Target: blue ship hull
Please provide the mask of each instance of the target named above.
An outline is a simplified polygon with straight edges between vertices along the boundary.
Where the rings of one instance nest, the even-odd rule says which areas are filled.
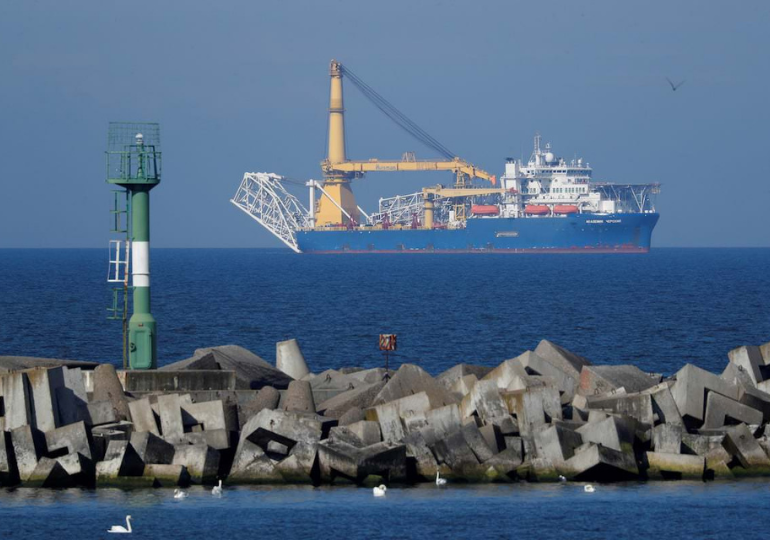
[[[393,229],[311,230],[297,232],[297,240],[300,250],[305,253],[443,253],[487,253],[492,252],[515,253],[543,252],[550,253],[582,252],[601,253],[645,253],[649,251],[652,232],[659,218],[659,213],[626,213],[622,214],[579,214],[563,217],[509,218],[470,218],[465,229]]]

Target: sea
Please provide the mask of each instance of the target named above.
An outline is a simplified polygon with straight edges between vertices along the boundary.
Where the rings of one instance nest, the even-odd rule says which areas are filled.
[[[192,356],[197,348],[235,343],[274,363],[276,342],[296,337],[312,372],[351,366],[367,368],[385,365],[377,340],[379,333],[397,333],[398,349],[389,364],[413,363],[436,375],[460,362],[493,366],[533,348],[546,338],[599,364],[633,364],[646,371],[672,375],[688,362],[720,374],[733,347],[770,342],[770,249],[654,249],[648,255],[504,255],[500,254],[298,255],[279,249],[152,249],[152,312],[158,322],[158,353],[160,366]],[[764,523],[770,504],[768,480],[723,482],[659,482],[598,485],[595,493],[585,493],[580,484],[527,485],[393,487],[382,500],[373,498],[370,489],[349,487],[229,488],[220,500],[202,488],[192,488],[188,499],[174,500],[171,490],[45,490],[0,488],[0,538],[106,538],[106,529],[132,515],[135,534],[147,538],[518,538],[626,538],[644,536],[667,538],[767,538]],[[108,251],[99,249],[0,249],[0,355],[49,357],[123,364],[122,325],[106,318],[113,299],[108,282]]]

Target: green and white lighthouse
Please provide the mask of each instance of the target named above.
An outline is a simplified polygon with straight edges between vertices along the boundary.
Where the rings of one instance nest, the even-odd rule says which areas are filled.
[[[130,246],[130,265],[128,255],[123,262],[127,271],[130,267],[131,285],[133,292],[133,312],[127,324],[128,334],[127,338],[128,360],[130,369],[155,369],[157,365],[157,323],[151,313],[150,270],[150,190],[161,182],[161,155],[158,123],[125,123],[111,122],[108,134],[107,167],[107,182],[125,188],[127,204],[126,216],[127,252]],[[126,274],[126,295],[128,290]]]

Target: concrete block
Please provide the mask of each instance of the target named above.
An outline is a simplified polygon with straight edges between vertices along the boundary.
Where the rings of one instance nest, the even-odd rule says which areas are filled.
[[[289,456],[279,462],[275,465],[275,469],[286,482],[297,483],[311,483],[316,481],[317,477],[315,470],[317,461],[318,443],[297,443],[291,450]]]
[[[629,416],[635,419],[641,424],[640,429],[650,429],[654,424],[652,398],[650,394],[637,393],[614,397],[608,397],[599,399],[589,400],[589,407],[592,409],[599,409]]]
[[[182,411],[191,417],[194,423],[201,425],[205,431],[224,430],[228,430],[228,426],[226,421],[225,408],[222,400],[215,400],[206,402],[182,404]]]
[[[616,481],[635,478],[639,475],[638,467],[633,455],[627,452],[620,452],[614,449],[592,443],[587,443],[576,449],[575,454],[560,466],[560,473],[570,479],[580,481]]]
[[[453,475],[469,480],[480,479],[484,479],[484,473],[486,469],[481,466],[476,455],[466,440],[462,431],[458,431],[439,441],[435,444],[433,449],[439,463],[445,463],[451,468]]]
[[[280,399],[280,392],[276,389],[270,386],[265,386],[256,393],[251,400],[242,405],[239,405],[238,415],[239,421],[239,428],[242,428],[245,423],[253,416],[257,414],[263,409],[274,410],[278,407]]]
[[[111,402],[107,401],[95,401],[90,403],[84,403],[85,413],[80,416],[91,426],[96,426],[118,422],[118,420]],[[74,422],[66,422],[70,424]]]
[[[770,471],[770,459],[761,447],[749,429],[744,423],[736,426],[731,426],[727,428],[725,437],[723,441],[723,446],[728,453],[736,458],[744,469],[760,474],[764,474]]]
[[[486,469],[485,475],[493,480],[497,477],[509,477],[515,474],[516,470],[523,464],[521,453],[512,448],[508,448],[498,453],[483,463],[483,465]],[[491,467],[496,473],[496,475],[491,475],[489,470]]]
[[[546,459],[558,468],[564,462],[573,456],[576,448],[583,444],[583,439],[580,433],[557,426],[552,426],[545,429],[538,430],[533,434],[537,457]]]
[[[18,470],[19,476],[22,482],[27,481],[37,466],[38,460],[42,457],[45,450],[45,438],[42,433],[28,425],[26,426],[21,426],[11,430],[11,442]]]
[[[296,338],[276,343],[276,368],[296,380],[298,380],[309,374],[309,370]]]
[[[515,378],[520,377],[526,377],[528,374],[525,368],[517,358],[513,358],[503,362],[481,379],[483,381],[494,381],[497,387],[501,390],[507,389]]]
[[[458,379],[453,382],[449,389],[454,395],[464,397],[469,394],[473,387],[479,380],[476,375],[470,374]]]
[[[461,421],[460,408],[455,404],[454,404],[426,411],[425,416],[427,422],[432,428],[438,437],[442,437],[461,429]]]
[[[505,445],[502,432],[500,427],[493,424],[489,424],[478,428],[481,434],[487,444],[494,454],[496,454],[505,449]]]
[[[475,414],[482,419],[490,419],[502,416],[507,416],[509,412],[505,402],[501,396],[498,381],[494,379],[486,379],[478,381],[474,386],[469,394],[464,397],[460,404],[459,410],[461,418],[466,418]]]
[[[232,433],[227,430],[221,429],[216,429],[214,430],[210,430],[186,433],[183,435],[183,442],[189,444],[201,444],[209,446],[219,451],[230,449],[231,445],[230,438]]]
[[[312,389],[313,398],[315,403],[319,404],[346,391],[352,390],[360,386],[367,384],[359,378],[353,375],[348,374],[344,374],[336,370],[330,369],[308,379]]]
[[[713,477],[716,478],[733,478],[734,476],[728,464],[732,461],[732,457],[721,445],[710,450],[704,454],[706,465],[706,471],[704,475],[707,478]]]
[[[536,387],[521,391],[504,392],[502,396],[510,413],[516,415],[520,434],[529,435],[541,426],[549,423],[555,419],[562,419],[562,410],[558,390],[552,387]]]
[[[657,453],[670,454],[677,454],[681,453],[682,446],[683,426],[672,424],[659,424],[653,428],[652,438],[653,440],[652,446]]]
[[[652,398],[653,416],[657,416],[657,422],[684,426],[679,410],[672,394],[668,383],[665,382],[642,391],[645,394],[649,394]]]
[[[634,365],[605,365],[601,366],[584,366],[581,371],[579,393],[589,396],[596,394],[606,393],[614,389],[623,388],[630,393],[639,392],[655,386],[661,382],[662,377],[658,375],[652,375],[644,372]]]
[[[166,394],[158,396],[157,402],[158,404],[162,435],[165,440],[171,443],[177,443],[182,440],[184,433],[184,426],[182,412],[182,397],[178,394]]]
[[[749,424],[762,424],[763,416],[762,412],[742,404],[737,401],[713,392],[709,392],[708,395],[704,422],[702,427],[705,429],[711,429],[720,427],[726,425],[731,420],[738,422],[743,422]]]
[[[23,426],[30,426],[34,424],[34,417],[32,403],[32,394],[26,373],[22,372],[13,372],[0,375],[0,384],[2,385],[4,409],[4,430],[10,431]]]
[[[452,391],[458,382],[464,379],[473,380],[477,380],[486,376],[492,369],[486,366],[463,364],[458,364],[436,376],[436,381],[447,389]]]
[[[157,422],[155,414],[151,406],[148,398],[141,399],[129,402],[129,408],[131,417],[136,431],[141,432],[148,432],[157,436],[161,435]]]
[[[553,365],[576,381],[580,381],[580,374],[583,367],[592,364],[587,359],[569,351],[545,339],[541,340],[534,352],[541,358]]]
[[[675,374],[676,382],[671,388],[671,392],[683,419],[692,423],[698,423],[704,420],[706,401],[706,393],[714,392],[738,401],[739,395],[738,387],[729,383],[715,375],[691,364],[687,364]]]
[[[347,427],[341,426],[336,426],[331,428],[328,440],[332,443],[338,443],[340,442],[357,448],[361,448],[365,446],[360,438]]]
[[[365,421],[365,414],[364,410],[358,407],[352,407],[340,417],[338,421],[338,425],[343,426],[352,424],[361,421]]]
[[[406,447],[406,452],[407,458],[414,460],[416,471],[417,474],[427,479],[434,478],[438,468],[438,464],[433,453],[424,437],[421,433],[413,433],[408,435],[404,438],[403,442]]]
[[[13,452],[13,447],[11,443],[11,434],[0,430],[0,485],[7,486],[15,485],[18,480],[18,472]]]
[[[130,443],[133,448],[141,460],[146,464],[172,464],[174,455],[174,445],[167,442],[158,436],[150,432],[142,432],[134,431],[130,436]]]
[[[365,409],[369,408],[373,404],[375,399],[385,386],[385,380],[373,383],[368,383],[338,395],[324,402],[317,405],[317,412],[331,418],[339,418],[350,409],[354,407]]]
[[[177,464],[146,464],[143,473],[143,477],[148,477],[153,479],[153,485],[156,487],[167,487],[186,486],[190,484],[190,476],[185,466]]]
[[[316,408],[310,383],[306,381],[295,380],[290,383],[287,390],[281,405],[282,410],[297,412],[305,412],[314,413]]]
[[[26,372],[30,387],[34,406],[34,415],[35,427],[44,432],[52,430],[62,425],[59,413],[58,402],[56,398],[57,391],[64,388],[64,367],[55,368],[34,368]]]
[[[740,367],[748,375],[755,386],[765,379],[761,371],[765,364],[760,348],[756,346],[743,346],[732,350],[728,354],[729,362]]]
[[[90,422],[90,415],[88,409],[88,400],[83,378],[80,368],[72,368],[62,367],[63,385],[55,389],[55,396],[59,413],[60,425],[65,425],[84,420]]]
[[[648,478],[665,479],[700,479],[704,476],[706,461],[703,456],[659,452],[647,452],[646,456],[648,467],[646,473]]]
[[[235,457],[228,478],[228,483],[251,484],[267,484],[284,483],[284,478],[275,466],[277,462],[268,457],[265,452],[261,447],[247,439],[242,439],[236,452]]]
[[[123,420],[131,420],[130,411],[124,391],[115,369],[111,364],[101,364],[94,369],[93,381],[94,387],[92,401],[111,401],[116,417]]]
[[[350,431],[356,435],[362,442],[364,446],[369,446],[381,442],[382,437],[379,423],[370,421],[361,421],[354,423],[347,426]]]
[[[220,455],[218,451],[204,444],[184,445],[175,445],[175,450],[172,464],[181,465],[185,466],[190,476],[191,482],[195,484],[212,484],[216,482],[220,459]]]
[[[67,485],[83,484],[87,484],[91,482],[94,476],[94,465],[91,460],[78,453],[74,453],[54,458],[63,468],[69,477]]]
[[[40,487],[53,488],[68,487],[71,483],[70,476],[59,462],[55,459],[42,457],[38,462],[35,468],[23,482],[24,487]]]
[[[724,434],[720,435],[709,435],[693,434],[682,432],[682,444],[687,453],[704,456],[714,449],[722,449],[722,443],[724,439]]]
[[[46,446],[48,454],[53,454],[60,450],[66,449],[66,454],[73,454],[77,453],[90,460],[92,459],[92,452],[87,430],[84,422],[80,421],[45,433]]]
[[[338,476],[357,483],[362,482],[367,476],[375,475],[393,479],[394,476],[403,476],[406,465],[406,447],[402,445],[391,445],[384,442],[362,448],[357,448],[344,443],[325,440],[318,445],[318,459],[322,478],[327,478],[333,482]]]
[[[265,451],[269,442],[273,440],[285,445],[290,449],[297,443],[301,442],[311,444],[318,443],[323,432],[322,422],[316,417],[290,412],[265,409],[250,419],[241,431],[239,445],[236,451],[236,460],[246,441],[258,445]]]
[[[96,481],[97,485],[113,485],[118,481],[118,477],[141,476],[144,470],[144,464],[134,448],[130,445],[129,441],[120,441],[114,440],[109,442],[105,455],[103,460],[96,463]]]
[[[554,482],[558,480],[559,472],[555,466],[548,459],[536,457],[526,460],[521,466],[517,468],[516,475],[531,482]]]
[[[454,396],[420,367],[412,364],[403,364],[377,395],[371,405],[375,406],[397,400],[421,392],[425,392],[430,402],[430,408],[436,408],[457,402]]]
[[[584,441],[602,445],[603,446],[621,452],[633,454],[633,448],[636,426],[637,428],[636,420],[629,417],[619,417],[614,415],[610,415],[603,419],[594,421],[589,418],[589,422],[580,427],[576,430],[582,437]]]
[[[398,406],[397,401],[381,405],[375,408],[376,413],[375,416],[379,424],[384,441],[393,444],[398,443],[404,439],[407,433],[403,424]]]
[[[546,361],[532,351],[527,351],[515,359],[521,363],[528,375],[539,375],[553,382],[560,391],[562,403],[569,403],[574,395],[578,385],[578,380],[565,371]]]
[[[473,452],[479,462],[483,462],[493,457],[496,452],[487,444],[478,427],[474,424],[469,424],[462,427],[461,432],[466,442]]]
[[[770,365],[770,342],[769,342],[760,346],[760,351],[763,359],[764,365]]]

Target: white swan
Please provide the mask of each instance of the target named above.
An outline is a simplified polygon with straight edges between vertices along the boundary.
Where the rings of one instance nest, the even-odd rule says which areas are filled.
[[[435,482],[437,486],[444,486],[448,483],[446,479],[440,478],[440,474],[438,470],[437,470]]]
[[[595,488],[592,485],[588,484],[584,486],[584,492],[591,493],[595,492]]]
[[[387,489],[388,488],[384,485],[379,485],[381,486],[374,487],[373,490],[373,495],[376,497],[380,497],[385,496]]]
[[[177,499],[183,499],[187,498],[188,494],[184,491],[179,489],[175,489],[174,494],[174,498]]]
[[[222,485],[222,481],[220,478],[218,485],[213,487],[211,491],[212,495],[219,496],[221,496],[223,491]]]
[[[116,525],[113,526],[106,532],[111,533],[132,533],[132,530],[130,520],[133,518],[127,514],[126,519],[127,528],[122,526]]]
[[[560,474],[558,478],[560,482],[566,482],[567,480],[567,478],[565,476],[561,475]]]

